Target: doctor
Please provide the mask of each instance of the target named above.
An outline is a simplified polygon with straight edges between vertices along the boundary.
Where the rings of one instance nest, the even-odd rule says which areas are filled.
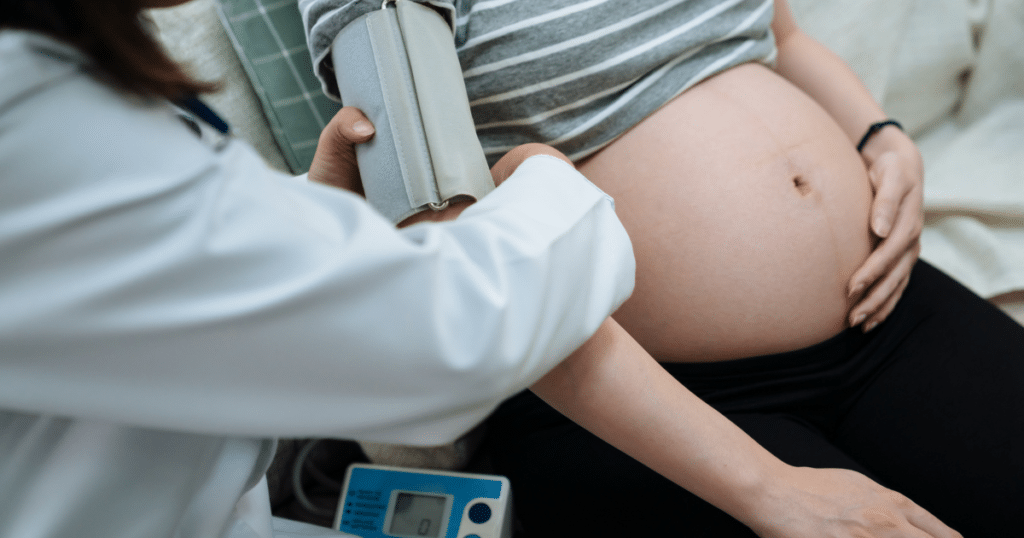
[[[278,436],[338,437],[433,445],[452,440],[484,418],[502,399],[534,383],[589,338],[631,291],[634,265],[629,239],[615,216],[611,200],[560,159],[527,147],[506,160],[498,172],[501,187],[451,221],[396,230],[353,193],[273,172],[246,144],[217,132],[194,101],[186,104],[196,113],[183,122],[172,102],[206,87],[187,78],[146,33],[136,1],[5,1],[0,8],[0,355],[0,538],[251,537],[290,533],[333,535],[332,531],[271,519],[264,478]],[[359,113],[347,108],[325,133],[313,172],[319,179],[352,185],[350,162],[336,157],[373,133]]]

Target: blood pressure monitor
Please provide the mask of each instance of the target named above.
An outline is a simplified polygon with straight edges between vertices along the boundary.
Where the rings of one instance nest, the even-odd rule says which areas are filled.
[[[348,468],[334,523],[335,529],[364,538],[509,538],[512,533],[510,484],[507,478],[500,476],[393,467],[368,464],[353,464]]]

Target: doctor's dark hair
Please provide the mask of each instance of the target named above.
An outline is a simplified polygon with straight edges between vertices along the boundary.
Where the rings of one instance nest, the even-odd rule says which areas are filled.
[[[188,96],[217,90],[217,84],[198,81],[186,74],[179,65],[170,58],[148,28],[150,24],[143,16],[143,0],[0,0],[0,28],[16,28],[41,32],[74,46],[89,56],[94,63],[96,76],[124,92],[146,97],[160,96],[173,101]]]

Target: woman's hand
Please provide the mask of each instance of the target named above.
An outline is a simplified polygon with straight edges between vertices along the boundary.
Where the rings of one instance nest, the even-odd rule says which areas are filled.
[[[874,195],[870,218],[871,231],[881,240],[865,262],[854,274],[850,281],[848,291],[851,298],[860,297],[848,316],[851,326],[862,325],[864,332],[870,331],[890,314],[907,286],[911,272],[920,252],[919,240],[923,226],[923,165],[919,151],[911,139],[898,129],[892,126],[881,129],[868,143],[863,150]]]
[[[774,481],[768,494],[748,525],[763,538],[962,538],[961,534],[951,529],[931,514],[900,493],[884,488],[860,473],[843,469],[818,469],[788,466],[783,474]]]
[[[352,191],[360,195],[364,195],[355,155],[355,145],[369,140],[374,134],[375,130],[372,124],[359,109],[352,107],[343,107],[332,119],[320,135],[316,151],[308,174],[309,180]]]

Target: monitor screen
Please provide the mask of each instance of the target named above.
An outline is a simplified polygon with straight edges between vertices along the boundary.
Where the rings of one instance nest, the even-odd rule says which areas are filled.
[[[389,534],[399,536],[438,538],[440,531],[445,515],[446,497],[440,496],[399,492],[396,497],[389,530]]]

